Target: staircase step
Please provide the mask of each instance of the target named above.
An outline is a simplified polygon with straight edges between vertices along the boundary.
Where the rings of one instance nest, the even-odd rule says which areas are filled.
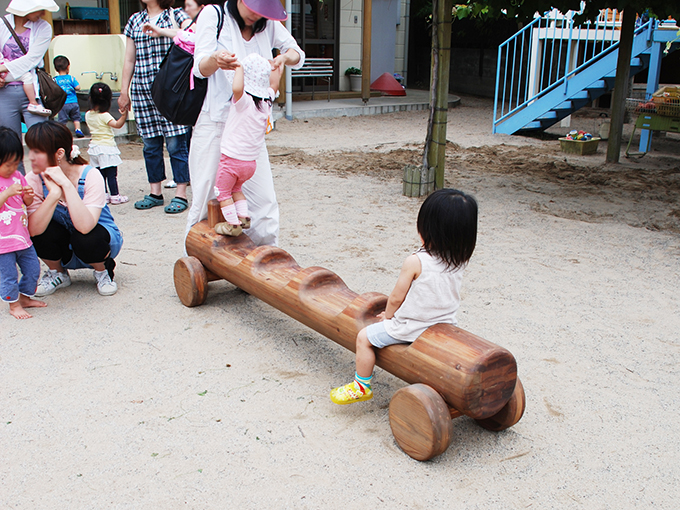
[[[543,127],[539,121],[534,121],[527,124],[522,128],[521,127],[520,131],[527,131],[538,130],[543,129]]]
[[[548,111],[537,119],[535,119],[539,121],[548,120],[555,120],[558,118],[558,114],[554,111]]]
[[[588,86],[587,85],[586,90],[591,90],[606,89],[607,87],[607,82],[603,79],[594,82]]]
[[[588,92],[588,90],[583,90],[573,94],[570,98],[570,100],[575,101],[579,101],[584,100],[588,101],[590,100],[590,96]]]

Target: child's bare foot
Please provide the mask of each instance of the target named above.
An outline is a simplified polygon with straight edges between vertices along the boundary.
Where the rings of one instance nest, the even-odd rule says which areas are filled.
[[[20,294],[18,303],[24,308],[41,307],[45,307],[48,305],[45,302],[31,298],[31,297]]]
[[[19,301],[9,304],[10,314],[18,319],[27,319],[32,317],[21,305]]]

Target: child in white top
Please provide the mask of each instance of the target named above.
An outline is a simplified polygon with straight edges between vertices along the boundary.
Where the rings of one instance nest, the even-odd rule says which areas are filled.
[[[16,133],[5,127],[0,127],[0,298],[9,304],[10,314],[19,320],[33,317],[24,309],[32,307],[46,307],[44,302],[33,299],[40,274],[40,263],[32,243],[28,229],[27,207],[33,203],[34,195],[33,190],[27,183],[24,177],[18,170],[19,163],[23,158],[23,148],[21,140]],[[18,280],[17,264],[23,276]]]
[[[112,91],[106,83],[96,83],[91,86],[89,97],[91,108],[86,114],[86,122],[91,134],[91,139],[88,150],[91,165],[96,166],[104,177],[108,190],[107,202],[113,205],[128,202],[129,198],[119,193],[117,178],[117,166],[122,163],[119,150],[115,142],[113,128],[120,129],[127,119],[128,113],[126,109],[117,120],[109,113],[112,97]]]
[[[457,324],[456,313],[459,307],[463,270],[475,249],[477,229],[477,204],[473,197],[452,189],[442,189],[436,191],[425,200],[421,207],[417,221],[417,228],[422,244],[421,249],[406,258],[394,289],[388,299],[386,309],[378,317],[380,321],[362,329],[356,338],[356,371],[354,381],[331,391],[331,400],[337,404],[347,404],[368,400],[373,396],[371,384],[376,357],[375,350],[399,343],[412,343],[431,326],[440,323]]]
[[[272,107],[282,70],[282,66],[272,70],[270,62],[258,54],[252,53],[244,58],[234,72],[232,88],[233,95],[232,102],[221,140],[221,156],[216,179],[215,192],[226,221],[215,225],[215,231],[221,235],[239,236],[243,229],[251,228],[246,199],[241,190],[243,183],[252,177],[256,169],[256,159],[261,150],[267,130]]]

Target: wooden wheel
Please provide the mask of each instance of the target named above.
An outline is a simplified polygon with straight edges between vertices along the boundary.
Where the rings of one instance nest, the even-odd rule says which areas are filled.
[[[484,428],[491,431],[502,431],[516,424],[522,418],[525,408],[525,393],[521,381],[517,377],[515,388],[511,397],[505,406],[496,414],[488,418],[475,420],[479,425]]]
[[[406,454],[417,460],[428,460],[444,452],[448,447],[452,438],[453,426],[449,409],[441,395],[429,386],[422,384],[414,384],[397,391],[391,400],[389,408],[389,416],[391,429],[397,443]]]
[[[174,268],[174,282],[177,294],[181,302],[188,307],[192,307],[200,305],[204,303],[208,292],[208,280],[206,271],[200,261],[194,257],[184,257],[176,261]]]

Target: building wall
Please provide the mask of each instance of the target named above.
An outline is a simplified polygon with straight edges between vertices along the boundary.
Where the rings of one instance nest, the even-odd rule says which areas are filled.
[[[395,53],[394,72],[406,78],[406,67],[407,38],[407,34],[409,23],[410,0],[401,0],[399,8],[399,22],[396,28],[396,38]]]
[[[373,38],[372,47],[373,51],[378,51],[390,44],[389,57],[394,66],[387,65],[376,77],[386,71],[405,75],[406,30],[405,13],[407,17],[409,0],[374,0],[374,4],[379,1],[377,13],[387,10],[392,14],[380,17],[383,19],[373,18]],[[348,67],[362,67],[362,46],[363,36],[362,29],[363,25],[362,0],[351,0],[340,4],[339,27],[339,63],[338,70],[340,75],[339,90],[344,91],[350,89],[349,79],[343,74]],[[372,76],[381,68],[372,65]],[[375,34],[382,34],[379,39],[375,41]]]
[[[362,27],[363,23],[362,4],[362,0],[349,0],[340,4],[339,26],[339,62],[338,71],[340,76],[339,85],[339,90],[350,90],[349,78],[344,75],[345,70],[350,67],[354,67],[361,68],[362,50]]]

